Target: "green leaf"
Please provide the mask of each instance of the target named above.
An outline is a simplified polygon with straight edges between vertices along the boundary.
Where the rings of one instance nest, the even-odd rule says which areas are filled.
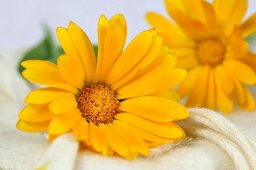
[[[98,50],[98,45],[93,44],[95,45],[93,45],[94,51],[96,58],[97,60]]]
[[[20,65],[22,61],[36,59],[39,60],[45,60],[50,61],[56,63],[57,59],[57,57],[61,54],[63,54],[63,51],[59,48],[57,48],[57,47],[48,28],[45,28],[44,31],[45,31],[45,35],[42,41],[35,46],[29,50],[22,56],[18,66],[19,71],[20,73],[25,69]]]

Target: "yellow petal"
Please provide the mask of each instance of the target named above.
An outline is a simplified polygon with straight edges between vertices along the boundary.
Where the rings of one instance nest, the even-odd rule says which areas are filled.
[[[236,60],[228,59],[230,60],[225,60],[223,63],[223,65],[230,73],[234,78],[242,82],[243,83],[252,85],[256,83],[256,75],[255,73],[250,67],[243,63],[237,60]]]
[[[153,94],[152,96],[165,98],[168,99],[173,100],[177,102],[180,100],[180,96],[179,95],[175,90],[169,89],[170,90],[163,91],[159,93]]]
[[[244,88],[246,97],[246,101],[244,106],[241,107],[243,107],[248,111],[253,111],[255,108],[255,100],[253,95],[245,86]]]
[[[109,127],[104,124],[100,124],[99,126],[100,128],[103,132],[106,137],[107,140],[110,146],[115,152],[124,157],[129,159],[133,159],[135,155],[132,153],[131,152],[131,151],[128,144],[126,143],[124,139],[119,136],[121,135],[119,135],[110,128],[112,127]]]
[[[217,106],[219,110],[225,113],[229,113],[233,111],[233,102],[227,94],[225,94],[225,93],[222,86],[221,82],[218,81],[216,77],[215,76],[216,88],[216,98]]]
[[[192,69],[188,72],[188,75],[184,82],[182,83],[181,84],[178,88],[177,91],[178,93],[181,97],[182,98],[185,96],[189,95],[193,87],[196,80],[197,74],[198,76],[199,70],[200,72],[202,68],[200,67],[196,67]]]
[[[23,121],[24,120],[19,120],[16,125],[16,128],[23,131],[32,133],[37,132],[42,132],[47,130],[49,123],[49,121],[39,122],[34,123]]]
[[[240,24],[240,23],[246,12],[248,4],[247,5],[247,0],[231,0],[227,1],[219,0],[214,0],[213,3],[214,8],[216,13],[217,19],[219,24],[223,29],[226,34],[226,35],[230,34],[234,27],[236,25]]]
[[[119,78],[118,80],[114,82],[110,80],[109,80],[113,86],[114,88],[118,88],[128,82],[133,78],[140,72],[153,62],[159,54],[162,49],[162,40],[160,37],[156,36],[152,38],[152,43],[147,53],[141,61],[135,66],[134,67],[131,71],[124,76]]]
[[[123,77],[133,69],[141,60],[147,53],[151,45],[152,41],[152,32],[148,31],[144,31],[135,37],[125,50],[116,63],[113,67],[107,79],[107,83],[108,82],[111,84],[115,81],[122,77]]]
[[[98,61],[101,61],[101,63],[97,63],[97,69],[94,81],[103,81],[105,82],[107,77],[117,60],[120,56],[122,52],[125,43],[127,31],[126,33],[126,22],[123,16],[123,15],[118,14],[111,18],[109,22],[108,23],[103,25],[103,28],[100,28],[102,24],[99,24],[99,30],[101,30],[104,32],[99,31],[99,42],[98,47],[99,45]]]
[[[79,141],[84,141],[88,140],[89,136],[89,125],[85,119],[81,117],[77,123],[73,128],[73,131],[76,137]]]
[[[215,77],[214,73],[215,75],[214,69],[210,69],[209,76],[209,81],[207,91],[205,102],[205,104],[208,108],[213,109],[215,109],[216,105],[216,88],[215,81]]]
[[[81,117],[81,114],[79,110],[73,110],[72,113],[66,114],[62,116],[57,117],[52,120],[49,125],[48,132],[49,134],[54,135],[66,133],[68,131],[72,128],[74,127]]]
[[[74,94],[71,93],[60,89],[49,87],[47,88],[42,88],[34,90],[27,95],[25,99],[25,102],[29,104],[45,104],[50,102],[53,101],[60,99],[69,98],[74,97]]]
[[[136,134],[143,139],[147,141],[149,141],[155,143],[166,143],[170,142],[170,139],[164,138],[153,134],[136,127],[124,122],[119,120],[115,120],[114,123],[115,124],[132,133],[132,134]]]
[[[144,141],[139,137],[135,134],[131,133],[131,132],[124,129],[114,123],[112,124],[110,124],[111,129],[112,129],[122,137],[127,143],[131,149],[131,151],[136,153],[137,152],[143,155],[148,155],[149,153],[149,147],[147,145],[145,141]]]
[[[104,47],[103,45],[104,43],[106,32],[109,26],[109,22],[105,16],[103,15],[101,16],[100,17],[98,23],[98,52],[96,68],[94,79],[95,82],[99,81],[102,73],[103,63],[103,59],[102,55]]]
[[[70,56],[66,55],[62,55],[58,58],[57,63],[58,63],[57,66],[60,73],[65,79],[67,81],[73,86],[80,89],[83,87],[85,80],[85,74],[83,69],[80,63],[75,62],[75,60]]]
[[[187,102],[188,105],[197,106],[201,106],[203,103],[206,97],[207,92],[207,88],[209,79],[209,73],[210,69],[208,65],[204,66],[203,67],[199,73],[198,73],[192,90],[189,98]]]
[[[249,52],[245,57],[240,60],[243,62],[256,72],[256,54]]]
[[[93,47],[92,44],[87,36],[84,32],[79,26],[72,22],[71,21],[68,27],[68,32],[78,53],[83,66],[85,71],[86,71],[86,75],[87,81],[92,81],[95,73],[96,65],[96,60]]]
[[[150,12],[146,14],[146,18],[150,25],[156,29],[159,35],[163,38],[164,42],[164,44],[168,45],[169,47],[182,46],[190,47],[194,47],[195,45],[194,41],[189,38],[178,26],[174,24],[169,20],[157,13],[151,12]]]
[[[161,124],[142,118],[133,115],[128,113],[118,113],[120,114],[116,115],[116,119],[120,120],[136,127],[144,130],[155,135],[157,135],[161,137],[172,139],[175,138],[175,139],[179,138],[184,137],[184,133],[182,129],[174,123],[173,122],[171,123]]]
[[[77,103],[75,97],[71,97],[73,98],[67,98],[61,99],[54,101],[49,104],[49,107],[51,111],[54,115],[62,115],[70,112],[71,111],[76,109],[77,107]]]
[[[205,17],[205,13],[204,9],[202,5],[203,5],[203,2],[200,0],[185,0],[183,4],[184,8],[186,8],[186,12],[185,14],[190,17],[198,21],[199,21],[205,25],[207,25],[207,18]],[[171,13],[172,13],[172,11],[168,11]],[[169,0],[165,1],[168,2],[168,1]]]
[[[194,1],[190,3],[190,1],[185,2],[187,3],[180,2],[178,3],[177,1],[173,0],[165,0],[167,10],[172,17],[182,28],[187,34],[193,38],[193,39],[198,40],[208,37],[210,35],[204,24],[205,22],[205,18],[203,15],[202,7],[201,5],[201,1]],[[188,5],[190,6],[193,14],[192,16],[198,19],[195,19],[191,18],[191,14],[188,14],[186,9],[190,8],[184,5]],[[191,8],[196,8],[198,9],[194,10]],[[198,7],[194,6],[197,5],[198,5]]]
[[[241,25],[241,29],[243,33],[243,37],[245,37],[245,38],[256,32],[256,13],[252,13],[254,14],[252,15]]]
[[[145,97],[140,97],[124,100],[126,101],[121,102],[120,106],[120,110],[126,112],[154,121],[165,122],[167,122],[175,120],[179,120],[184,119],[188,117],[188,112],[185,107],[178,103],[174,101],[163,98],[148,96],[143,96]]]
[[[208,29],[211,33],[212,36],[217,36],[220,32],[217,22],[217,20],[215,12],[213,7],[209,2],[205,1],[201,1],[202,6],[204,10],[206,21],[207,24],[209,29]]]
[[[90,139],[93,147],[96,151],[101,152],[105,155],[107,155],[107,150],[108,144],[105,136],[101,128],[92,123],[89,123],[89,129]]]
[[[52,115],[47,106],[48,105],[26,105],[19,114],[19,118],[22,120],[29,122],[40,122],[50,120],[52,119]]]
[[[167,10],[167,11],[171,16],[173,8],[180,10],[182,13],[186,14],[187,12],[187,7],[183,0],[178,1],[176,0],[165,0],[164,3],[165,1],[165,6]]]
[[[143,76],[119,89],[118,91],[119,93],[118,98],[121,99],[146,95],[150,95],[156,93],[166,90],[180,83],[185,79],[186,75],[187,75],[185,70],[176,68],[175,69],[161,70],[161,72],[157,72],[156,74],[154,69],[149,72]]]
[[[246,100],[246,96],[245,91],[243,86],[240,82],[236,81],[234,82],[235,86],[234,95],[236,96],[238,103],[242,106],[244,105]]]
[[[22,66],[23,66],[27,69],[23,71],[22,74],[26,79],[32,82],[44,85],[60,88],[75,93],[77,92],[77,89],[74,87],[68,84],[60,74],[58,70],[56,65],[50,62],[41,60],[29,60],[22,62]]]
[[[185,69],[189,70],[194,68],[195,67],[199,64],[198,61],[198,60],[195,56],[191,55],[187,56],[184,56],[179,58],[178,61],[177,65],[176,67]]]
[[[240,59],[248,54],[249,48],[249,44],[244,39],[243,41],[242,33],[237,27],[233,32],[231,36],[230,37],[228,44],[226,47],[226,49],[225,58],[236,59]]]
[[[215,70],[215,73],[217,81],[221,83],[223,90],[226,94],[230,94],[233,90],[234,86],[234,83],[232,77],[231,77],[229,72],[225,70],[225,68],[221,66],[217,66]]]

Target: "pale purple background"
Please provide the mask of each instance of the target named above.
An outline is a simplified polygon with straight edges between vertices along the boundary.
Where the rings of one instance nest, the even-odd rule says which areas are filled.
[[[101,14],[105,14],[108,18],[117,13],[122,13],[125,15],[128,25],[128,40],[131,40],[136,34],[145,29],[149,28],[144,16],[147,11],[158,11],[165,15],[167,15],[164,7],[163,0],[0,0],[0,50],[11,50],[24,49],[32,45],[40,40],[42,36],[42,23],[47,23],[54,32],[57,26],[66,26],[71,19],[82,26],[92,41],[97,43],[97,25],[98,19]],[[256,0],[249,0],[249,14],[256,10]]]

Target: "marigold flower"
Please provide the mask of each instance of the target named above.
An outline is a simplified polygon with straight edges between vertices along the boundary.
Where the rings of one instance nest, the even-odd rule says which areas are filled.
[[[28,94],[25,100],[27,104],[20,113],[17,128],[23,131],[30,132],[36,132],[47,131],[51,139],[67,132],[72,132],[76,136],[77,140],[87,148],[101,153],[105,155],[112,155],[116,153],[121,156],[130,159],[135,158],[138,154],[149,155],[149,147],[181,139],[185,137],[183,130],[174,121],[184,119],[189,116],[186,108],[177,102],[177,94],[170,88],[183,81],[186,75],[186,70],[175,68],[176,58],[167,49],[163,47],[162,39],[151,31],[145,31],[136,36],[123,52],[126,36],[126,21],[122,15],[116,15],[109,20],[102,16],[100,17],[98,27],[98,52],[97,63],[92,45],[85,33],[75,24],[71,21],[67,29],[61,27],[57,29],[57,35],[60,43],[66,54],[59,57],[56,65],[48,61],[32,60],[26,61],[21,64],[26,68],[22,74],[26,79],[32,82],[48,86],[48,87],[37,89]]]
[[[146,17],[149,23],[156,28],[158,34],[162,37],[165,44],[171,48],[172,52],[176,53],[178,57],[177,67],[183,68],[188,71],[188,76],[178,89],[178,93],[183,97],[188,96],[186,103],[189,106],[202,106],[214,109],[218,108],[221,111],[227,113],[233,111],[234,105],[234,99],[243,108],[249,111],[253,110],[255,106],[254,98],[248,88],[249,85],[254,85],[256,81],[256,55],[250,52],[248,43],[244,40],[256,30],[256,13],[242,23],[247,7],[247,0],[232,0],[228,1],[218,0],[214,0],[212,4],[204,0],[165,0],[166,7],[169,14],[176,23],[154,12],[149,12]]]

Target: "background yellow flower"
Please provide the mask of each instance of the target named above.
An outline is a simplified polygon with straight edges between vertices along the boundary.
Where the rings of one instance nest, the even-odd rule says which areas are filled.
[[[247,7],[247,0],[230,0],[226,1],[220,0],[214,0],[212,4],[203,0],[165,0],[166,8],[169,14],[175,22],[175,23],[156,13],[152,12],[148,13],[146,17],[149,23],[156,28],[157,32],[163,39],[165,44],[169,46],[173,52],[178,55],[178,62],[177,66],[188,70],[188,76],[179,88],[178,91],[182,97],[188,96],[187,105],[192,106],[204,106],[213,109],[217,108],[221,111],[226,112],[231,112],[234,107],[234,99],[243,108],[251,112],[255,107],[255,100],[248,88],[248,85],[254,85],[256,81],[256,55],[250,52],[248,44],[245,39],[256,31],[256,12],[245,21],[242,20],[245,14]]]
[[[177,102],[177,94],[170,88],[183,81],[186,75],[186,71],[178,68],[174,68],[176,64],[176,58],[163,46],[161,38],[150,31],[144,31],[134,38],[124,51],[123,50],[126,38],[126,21],[122,15],[116,15],[109,20],[102,16],[100,17],[98,27],[98,52],[97,63],[92,45],[85,33],[75,24],[72,21],[66,29],[61,27],[57,29],[57,35],[60,43],[66,54],[59,57],[56,65],[48,61],[36,60],[29,60],[21,63],[26,69],[22,73],[25,78],[32,82],[48,86],[50,87],[37,89],[33,91],[26,97],[25,101],[27,105],[19,114],[20,119],[17,124],[17,128],[24,131],[33,132],[48,131],[51,139],[64,133],[69,132],[73,132],[78,140],[88,148],[106,155],[113,155],[114,152],[126,158],[131,159],[135,158],[138,154],[149,155],[149,147],[181,139],[185,137],[183,130],[174,121],[184,119],[189,115],[187,109]]]

